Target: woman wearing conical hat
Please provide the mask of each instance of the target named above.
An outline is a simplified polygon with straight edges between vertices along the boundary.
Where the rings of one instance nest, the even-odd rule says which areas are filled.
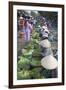
[[[44,25],[42,22],[42,28],[41,26],[42,30],[42,39],[39,44],[41,48],[41,54],[43,57],[41,60],[41,65],[46,69],[51,70],[56,69],[58,65],[56,64],[58,64],[57,61],[53,55],[52,49],[51,48],[51,44],[49,40],[48,41],[49,30],[48,30],[46,22],[44,22]]]

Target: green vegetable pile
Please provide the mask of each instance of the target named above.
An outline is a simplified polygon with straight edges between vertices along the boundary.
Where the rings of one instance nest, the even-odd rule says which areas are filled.
[[[19,55],[19,60],[17,62],[17,78],[18,80],[29,79],[39,79],[46,78],[47,74],[47,73],[46,69],[44,73],[44,69],[41,65],[41,58],[40,51],[39,42],[40,40],[39,33],[34,30],[33,31],[31,35],[31,39],[30,42],[26,43],[26,45],[25,45],[23,50],[22,48],[22,52],[20,56]]]

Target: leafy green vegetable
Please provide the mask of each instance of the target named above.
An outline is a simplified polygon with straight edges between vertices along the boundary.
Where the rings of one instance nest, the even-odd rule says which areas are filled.
[[[30,73],[30,71],[28,70],[23,69],[23,70],[17,73],[17,74],[18,79],[17,77],[18,80],[25,79],[30,79],[31,78]]]
[[[41,66],[41,59],[36,57],[34,57],[33,59],[32,57],[31,65],[36,66]]]
[[[26,44],[24,48],[28,50],[33,49],[34,48],[34,44],[33,40],[35,39],[31,38],[31,40],[27,43]]]
[[[23,49],[22,54],[25,56],[32,55],[33,49],[27,50],[28,49]]]
[[[40,72],[42,68],[35,68],[31,70],[31,76],[35,79],[41,78],[41,73]]]
[[[18,68],[23,69],[29,69],[30,67],[30,60],[24,57],[21,57],[19,61],[18,62]]]
[[[40,49],[38,47],[36,50],[35,48],[32,54],[34,56],[40,56]]]
[[[32,33],[32,38],[35,39],[39,39],[39,33],[34,30]]]

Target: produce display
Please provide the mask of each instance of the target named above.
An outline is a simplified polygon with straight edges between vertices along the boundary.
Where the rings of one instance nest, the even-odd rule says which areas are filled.
[[[18,79],[24,79],[37,78],[41,78],[44,76],[41,76],[41,69],[42,71],[41,60],[40,54],[39,41],[40,41],[39,34],[35,31],[33,30],[31,37],[31,38],[30,42],[25,45],[24,48],[23,50],[22,48],[22,52],[20,56],[19,55],[19,59],[17,63],[18,66],[16,67],[18,67],[17,70],[18,73],[17,74]]]
[[[52,28],[48,26],[48,29],[45,25],[46,29],[45,32],[42,31],[44,28],[45,27],[41,28],[41,25],[43,21],[40,20],[42,20],[41,18],[43,18],[43,12],[40,12],[39,10],[38,15],[36,15],[36,17],[34,12],[32,12],[33,16],[37,22],[36,24],[33,24],[33,29],[30,35],[30,40],[27,42],[24,41],[24,38],[22,43],[19,42],[18,46],[17,44],[17,78],[18,80],[33,79],[39,79],[52,78],[53,76],[51,71],[54,69],[57,69],[57,65],[58,57],[57,59],[58,54],[56,54],[57,50],[57,25],[55,25],[55,28],[53,23],[53,28],[56,30],[48,30],[49,27],[49,29]],[[47,13],[47,17],[45,14],[46,19],[50,21],[53,20],[54,16],[55,18],[56,19],[57,19],[57,14],[55,13],[56,14],[52,13],[50,14],[45,12],[46,15]],[[22,33],[19,31],[18,31],[19,33],[17,34],[19,34],[17,38],[18,38],[18,41],[21,37],[22,39],[21,35],[25,36],[24,35],[24,33]],[[54,20],[54,21],[52,22],[57,24],[56,20]],[[57,77],[57,72],[55,72],[55,77]],[[49,19],[50,17],[49,15],[53,16],[51,17],[53,18]],[[39,16],[40,18],[38,18]],[[17,29],[19,30],[19,28]],[[42,17],[41,16],[42,14]],[[18,17],[19,19],[19,16]],[[19,36],[20,35],[20,38]]]

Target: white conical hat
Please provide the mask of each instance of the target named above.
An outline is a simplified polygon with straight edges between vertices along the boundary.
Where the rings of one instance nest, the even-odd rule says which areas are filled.
[[[48,39],[44,39],[46,40],[42,40],[39,44],[40,45],[43,47],[50,48],[51,46],[51,44]]]
[[[23,19],[22,15],[19,19]]]
[[[46,69],[50,70],[55,69],[57,68],[58,64],[57,60],[51,55],[49,55],[45,57],[41,60],[41,65]]]
[[[42,26],[43,29],[47,29],[47,26]]]

